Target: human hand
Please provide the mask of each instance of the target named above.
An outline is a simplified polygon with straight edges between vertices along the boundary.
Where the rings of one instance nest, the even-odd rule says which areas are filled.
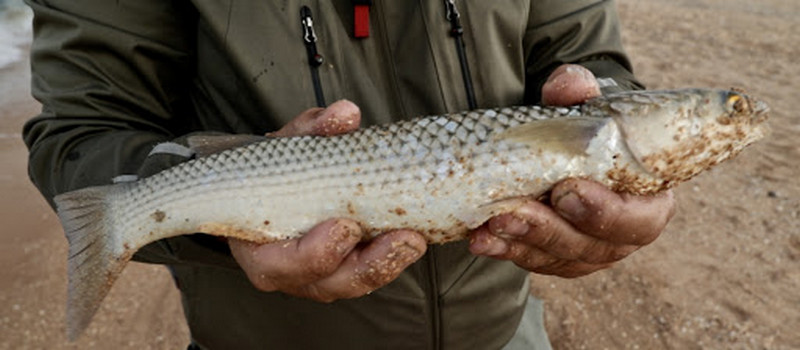
[[[340,299],[360,297],[391,282],[408,266],[420,258],[427,250],[427,243],[419,233],[408,230],[398,230],[385,233],[364,244],[359,244],[364,234],[357,222],[346,219],[330,219],[315,226],[300,238],[260,245],[237,239],[229,239],[228,243],[234,257],[255,287],[263,291],[277,291],[322,302],[330,302]],[[360,112],[357,106],[348,101],[339,101],[326,108],[313,108],[302,113],[281,129],[267,136],[284,137],[306,135],[329,136],[351,132],[359,128]]]
[[[672,191],[667,191],[651,196],[637,196],[629,194],[618,194],[595,182],[578,179],[570,179],[558,184],[553,188],[550,198],[550,206],[534,200],[527,201],[514,212],[493,217],[470,234],[470,249],[472,253],[512,261],[519,266],[533,272],[566,277],[578,277],[609,267],[614,263],[655,240],[675,213],[675,200]],[[543,102],[551,105],[570,106],[600,95],[600,90],[594,75],[585,68],[575,65],[563,65],[552,73],[542,89]]]

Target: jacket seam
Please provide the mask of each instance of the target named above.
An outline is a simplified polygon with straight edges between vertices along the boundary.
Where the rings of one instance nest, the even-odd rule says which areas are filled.
[[[431,343],[432,349],[438,350],[442,348],[441,325],[441,299],[439,294],[438,275],[438,270],[436,264],[436,259],[437,249],[433,246],[430,250],[428,258],[426,262],[428,271],[427,275],[430,288],[429,292],[430,294],[427,299],[429,303],[431,315],[430,319],[431,325]]]
[[[477,57],[477,53],[474,51],[476,45],[470,48],[467,47],[465,39],[465,32],[470,29],[464,29],[465,26],[461,23],[463,18],[455,0],[448,0],[445,6],[447,9],[447,20],[450,24],[450,28],[449,35],[453,41],[459,65],[463,87],[465,91],[465,96],[469,109],[477,109],[478,105],[475,90],[474,81],[470,68],[470,59],[466,52],[471,51],[473,57]],[[476,38],[473,34],[471,38]],[[462,11],[465,7],[461,7]]]
[[[437,61],[435,58],[435,53],[431,35],[431,27],[428,20],[428,16],[426,15],[426,11],[423,11],[422,21],[425,31],[427,41],[427,45],[431,56],[431,60],[434,67],[435,77],[439,87],[439,95],[443,106],[445,110],[451,110],[450,106],[447,105],[447,101],[444,90],[444,84],[440,73],[440,69]],[[418,3],[420,8],[424,10],[424,4],[423,0],[419,0]]]
[[[454,280],[454,281],[448,288],[444,290],[441,294],[443,297],[447,295],[461,280],[478,260],[478,256],[472,256],[471,260],[463,270],[458,275]]]
[[[578,13],[582,12],[594,7],[602,6],[604,2],[611,1],[609,0],[599,0],[595,2],[582,7],[573,11],[569,12],[557,17],[553,18],[548,21],[536,24],[536,25],[529,28],[528,30],[534,30],[537,28],[543,27],[549,25],[549,24],[558,22],[566,18],[573,16]]]
[[[408,115],[403,97],[400,92],[400,87],[398,84],[398,77],[396,65],[391,47],[389,44],[389,36],[388,27],[382,2],[376,2],[374,6],[378,14],[376,22],[379,22],[382,51],[388,61],[390,62],[389,67],[390,67],[389,72],[392,90],[392,94],[398,99],[396,103],[399,108],[402,115]]]

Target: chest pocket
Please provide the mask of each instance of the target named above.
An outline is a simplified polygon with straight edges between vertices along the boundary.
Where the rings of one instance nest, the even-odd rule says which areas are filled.
[[[353,39],[352,1],[298,1],[288,0],[250,3],[223,2],[209,9],[205,15],[215,36],[220,39],[219,48],[232,62],[242,83],[255,92],[260,118],[274,119],[273,124],[281,124],[305,109],[318,105],[319,89],[328,103],[344,98],[350,99],[361,107],[366,123],[385,123],[397,118],[469,109],[469,105],[456,40],[451,34],[454,25],[447,17],[447,6],[441,1],[412,2],[374,1],[370,9],[370,37],[363,39]],[[479,0],[453,0],[463,32],[463,60],[468,65],[478,107],[492,107],[522,103],[524,85],[524,65],[521,45],[528,14],[528,1],[518,0],[483,1]],[[325,59],[316,69],[319,76],[316,80],[309,66],[310,58],[300,11],[306,5],[312,14],[316,52]]]
[[[470,0],[449,0],[450,6],[441,6],[441,3],[430,4],[429,12],[436,15],[428,20],[440,35],[436,35],[431,31],[430,41],[436,57],[441,77],[441,89],[448,92],[451,97],[448,106],[453,110],[461,110],[468,99],[464,66],[469,65],[469,77],[478,107],[487,108],[519,104],[523,102],[525,83],[525,65],[523,49],[523,38],[525,34],[530,4],[529,0],[506,0],[492,1]],[[461,28],[455,28],[453,16],[458,16]],[[458,38],[463,38],[463,47]],[[462,35],[453,31],[463,31]]]

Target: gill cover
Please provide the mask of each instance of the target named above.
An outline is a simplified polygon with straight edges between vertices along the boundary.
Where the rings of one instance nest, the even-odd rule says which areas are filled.
[[[761,115],[764,111],[755,106],[762,104],[736,91],[692,89],[685,90],[628,92],[609,96],[603,101],[590,101],[598,104],[617,122],[627,146],[634,158],[650,173],[666,181],[683,181],[712,166],[736,154],[747,145],[763,136],[759,124],[765,119]]]

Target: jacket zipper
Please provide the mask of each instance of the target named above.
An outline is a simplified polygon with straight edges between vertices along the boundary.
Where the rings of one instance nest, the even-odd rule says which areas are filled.
[[[313,86],[317,105],[319,107],[326,107],[326,104],[320,79],[318,67],[324,63],[324,57],[318,53],[316,45],[317,37],[313,25],[313,21],[311,9],[307,6],[302,6],[300,12],[301,22],[303,29],[303,40],[306,48],[311,76]]]
[[[465,51],[465,44],[463,38],[463,28],[460,22],[460,13],[459,13],[454,0],[444,0],[446,11],[446,18],[449,22],[451,26],[450,30],[450,34],[454,39],[456,49],[458,56],[464,85],[468,103],[470,109],[477,109],[477,102],[475,96],[471,75]]]
[[[437,250],[435,246],[429,247],[429,252],[427,260],[428,275],[430,286],[430,302],[431,310],[430,310],[432,319],[431,322],[432,332],[431,336],[432,340],[432,349],[441,349],[441,302],[439,294],[438,273],[436,263],[436,258]]]

